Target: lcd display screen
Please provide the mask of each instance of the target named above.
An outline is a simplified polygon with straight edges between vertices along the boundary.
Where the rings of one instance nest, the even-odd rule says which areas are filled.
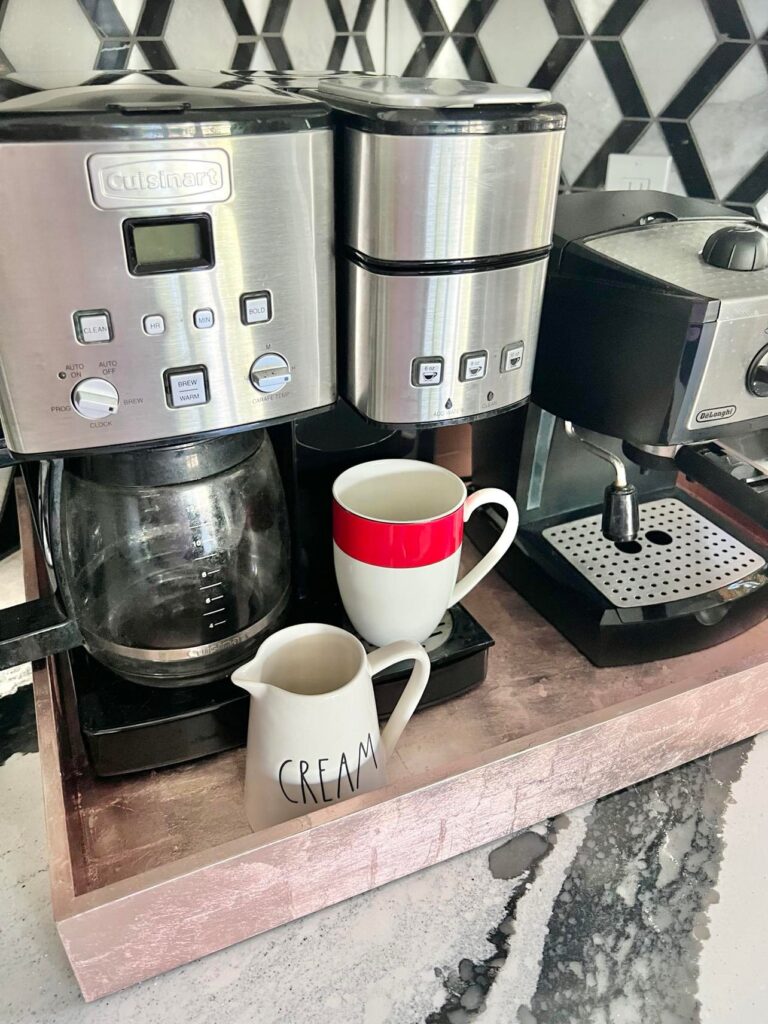
[[[134,226],[133,238],[137,262],[142,265],[177,263],[200,259],[203,255],[200,222],[182,222],[140,227]]]
[[[129,265],[132,274],[169,273],[188,270],[207,268],[213,266],[213,254],[210,219],[206,216],[186,216],[175,218],[150,218],[125,221],[124,228]]]

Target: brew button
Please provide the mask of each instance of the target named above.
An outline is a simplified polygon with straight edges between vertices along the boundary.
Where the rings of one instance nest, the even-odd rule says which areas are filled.
[[[148,315],[143,318],[143,329],[147,335],[162,335],[165,331],[165,324],[163,316],[158,314]]]
[[[208,308],[194,310],[193,319],[195,327],[199,329],[207,329],[212,327],[214,323],[214,314],[212,309]]]
[[[524,350],[524,345],[521,341],[506,346],[502,349],[501,358],[500,372],[504,373],[516,370],[522,365]]]
[[[443,368],[444,364],[442,358],[438,357],[421,357],[413,360],[411,372],[411,382],[414,387],[436,386],[442,384],[443,374]]]
[[[170,403],[173,408],[206,404],[208,399],[206,374],[204,369],[197,369],[167,374],[167,378],[169,390]]]
[[[265,323],[272,319],[271,295],[267,290],[262,292],[243,294],[240,301],[242,322],[247,325]]]
[[[79,311],[74,314],[75,331],[78,341],[84,344],[111,342],[113,336],[109,312],[105,311]]]
[[[485,376],[487,367],[487,351],[477,351],[463,355],[460,362],[459,381],[464,382],[481,379]]]

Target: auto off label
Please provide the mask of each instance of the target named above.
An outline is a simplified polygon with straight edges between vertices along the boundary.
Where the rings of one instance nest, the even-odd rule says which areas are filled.
[[[705,423],[720,422],[732,418],[736,412],[736,406],[733,405],[719,407],[702,410],[696,414],[696,421],[699,423]]]

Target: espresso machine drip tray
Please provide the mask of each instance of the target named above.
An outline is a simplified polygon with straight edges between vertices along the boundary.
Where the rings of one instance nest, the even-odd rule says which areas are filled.
[[[544,538],[612,604],[619,608],[640,607],[665,604],[718,591],[740,582],[766,565],[765,560],[730,534],[677,498],[669,497],[640,504],[640,530],[636,541],[616,544],[606,539],[601,532],[601,515],[594,515],[542,530]]]

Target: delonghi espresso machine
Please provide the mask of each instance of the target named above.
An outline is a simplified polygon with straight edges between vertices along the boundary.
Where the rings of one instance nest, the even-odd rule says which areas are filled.
[[[474,483],[507,487],[515,494],[522,514],[518,537],[501,571],[522,594],[597,665],[635,663],[706,647],[738,634],[768,615],[768,497],[766,493],[768,402],[768,230],[741,214],[708,202],[657,193],[633,191],[564,195],[558,204],[530,407],[477,428],[474,437]],[[485,549],[499,532],[493,513],[470,524],[470,535]]]

